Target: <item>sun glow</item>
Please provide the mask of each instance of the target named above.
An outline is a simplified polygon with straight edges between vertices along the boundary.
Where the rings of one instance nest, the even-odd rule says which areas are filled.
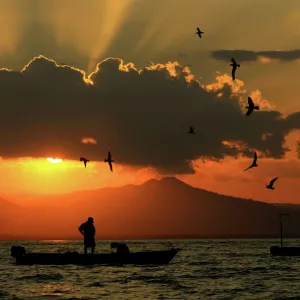
[[[47,158],[48,161],[52,163],[61,163],[62,161],[62,159],[58,158]]]

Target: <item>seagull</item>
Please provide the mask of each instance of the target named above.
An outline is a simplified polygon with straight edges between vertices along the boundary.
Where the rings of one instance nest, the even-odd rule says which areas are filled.
[[[247,114],[246,112],[246,116],[249,116],[253,111],[254,110],[259,110],[259,106],[255,106],[253,101],[251,97],[248,96],[248,106],[244,107],[248,109]]]
[[[108,154],[108,158],[104,160],[104,162],[108,162],[111,172],[113,172],[113,168],[112,163],[113,162],[115,161],[111,159],[111,154],[109,150]]]
[[[249,167],[244,170],[245,171],[254,167],[258,167],[257,162],[256,164],[257,160],[257,154],[258,153],[254,152],[254,158],[252,163]]]
[[[83,161],[84,163],[85,169],[86,167],[87,162],[89,162],[89,160],[83,157],[80,157],[80,161]]]
[[[237,63],[233,57],[231,60],[232,64],[229,65],[233,67],[232,70],[232,79],[234,82],[235,78],[235,74],[237,67],[240,67],[240,64],[237,64]]]
[[[194,127],[192,126],[191,125],[188,133],[191,134],[196,134],[194,131]]]
[[[197,31],[196,34],[200,37],[198,38],[202,38],[201,34],[205,32],[203,32],[198,28],[200,27],[197,27]]]
[[[278,178],[277,176],[276,178],[272,179],[268,185],[266,185],[266,188],[274,190],[275,188],[274,189],[273,185]]]

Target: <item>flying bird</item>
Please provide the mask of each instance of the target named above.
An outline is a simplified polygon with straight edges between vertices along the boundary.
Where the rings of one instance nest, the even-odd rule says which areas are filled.
[[[109,150],[108,154],[108,158],[104,160],[104,162],[108,162],[111,172],[113,172],[113,168],[112,163],[113,162],[115,161],[111,159],[111,154]]]
[[[254,167],[258,167],[257,162],[257,154],[258,153],[254,152],[254,158],[252,163],[249,167],[244,170],[245,171]]]
[[[84,163],[85,169],[86,167],[87,162],[89,162],[89,160],[83,157],[80,157],[80,161],[83,161]]]
[[[277,176],[276,178],[272,179],[269,184],[266,185],[266,188],[274,190],[275,188],[273,186],[275,182],[278,178]]]
[[[248,106],[244,107],[248,109],[247,114],[246,112],[246,116],[249,116],[253,111],[254,110],[259,110],[259,106],[255,105],[257,106],[255,106],[253,101],[251,97],[248,96]]]
[[[197,31],[196,34],[200,37],[198,38],[202,38],[201,34],[205,32],[203,32],[198,28],[200,27],[197,27]]]
[[[229,65],[232,66],[232,79],[234,82],[235,78],[235,74],[237,67],[240,67],[240,64],[237,64],[237,63],[233,57],[231,60],[232,63]]]
[[[188,133],[191,134],[196,134],[194,131],[194,127],[192,126],[191,125]]]

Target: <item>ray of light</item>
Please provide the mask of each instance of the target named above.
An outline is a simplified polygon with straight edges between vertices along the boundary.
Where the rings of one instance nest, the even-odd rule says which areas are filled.
[[[118,31],[120,27],[123,23],[125,19],[129,9],[134,1],[130,0],[118,0],[117,2],[106,0],[104,6],[98,9],[104,9],[103,19],[98,21],[102,22],[99,25],[99,36],[94,47],[92,51],[88,68],[88,71],[92,71],[97,63],[97,58],[101,59],[110,45]]]

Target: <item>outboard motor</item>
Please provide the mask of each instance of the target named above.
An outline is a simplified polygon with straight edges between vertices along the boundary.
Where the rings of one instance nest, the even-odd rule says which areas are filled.
[[[11,256],[15,258],[18,257],[24,256],[26,255],[26,251],[24,247],[22,246],[12,246],[11,249]]]
[[[116,254],[118,254],[125,255],[130,253],[129,247],[124,243],[112,242],[111,245],[111,249],[116,249]]]

